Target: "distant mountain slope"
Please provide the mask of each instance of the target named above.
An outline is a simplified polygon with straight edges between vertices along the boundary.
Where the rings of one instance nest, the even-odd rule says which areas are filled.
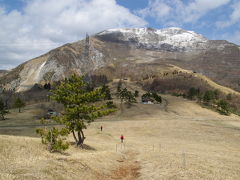
[[[140,77],[144,74],[157,73],[167,71],[171,71],[171,68],[166,68],[169,64],[177,66],[184,69],[194,71],[207,77],[220,84],[234,89],[240,91],[240,47],[226,41],[212,40],[208,40],[203,36],[191,31],[187,31],[179,28],[171,28],[158,30],[150,28],[135,28],[131,29],[112,29],[101,32],[91,37],[86,39],[57,48],[39,57],[26,62],[12,70],[1,78],[1,83],[8,88],[14,88],[18,91],[26,90],[32,87],[35,83],[42,83],[60,80],[68,76],[72,73],[83,74],[96,71],[104,67],[109,69],[112,65],[115,67],[115,72],[108,71],[109,79],[114,73],[114,76],[124,76],[125,71],[133,71],[134,77]],[[138,73],[133,67],[138,66]],[[150,69],[145,68],[147,63]]]
[[[9,71],[5,70],[0,70],[0,77],[7,73]]]
[[[1,77],[7,74],[9,72],[6,70],[0,70],[0,80],[1,78]],[[1,84],[0,86],[1,88]]]

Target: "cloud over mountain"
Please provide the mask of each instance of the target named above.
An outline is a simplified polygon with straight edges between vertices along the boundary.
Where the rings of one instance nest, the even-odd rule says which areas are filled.
[[[83,38],[87,33],[92,34],[111,28],[138,27],[146,27],[163,28],[175,26],[194,31],[204,35],[209,39],[225,39],[240,45],[239,31],[240,33],[240,4],[239,0],[140,0],[30,0],[8,1],[0,0],[0,22],[1,26],[0,31],[0,69],[9,69],[29,59],[40,55],[63,44],[79,40]]]
[[[1,55],[0,60],[0,69],[11,68],[22,62],[39,55],[62,44],[78,40],[84,37],[86,33],[92,34],[109,28],[122,27],[137,27],[146,25],[145,21],[139,17],[133,14],[126,8],[117,4],[115,0],[55,0],[35,0],[31,1],[25,1],[25,5],[21,11],[15,10],[8,11],[4,8],[0,8],[0,22],[1,26],[0,31],[0,51]]]

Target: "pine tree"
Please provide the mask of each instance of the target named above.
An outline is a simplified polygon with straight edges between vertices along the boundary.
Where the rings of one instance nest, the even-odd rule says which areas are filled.
[[[160,97],[157,93],[153,92],[155,93],[152,93],[152,96],[157,103],[162,103],[162,100],[161,95]]]
[[[0,112],[1,120],[5,120],[5,115],[10,112],[7,111],[7,109],[2,99],[0,99]]]
[[[119,94],[122,89],[122,81],[120,79],[117,85],[117,93]]]
[[[68,79],[67,79],[59,85],[56,89],[52,91],[53,94],[51,98],[64,105],[64,112],[62,116],[53,118],[57,121],[62,124],[72,133],[76,143],[76,145],[81,146],[84,144],[85,136],[83,130],[87,128],[87,124],[93,122],[96,118],[100,117],[105,116],[115,111],[116,109],[108,107],[106,103],[102,101],[106,97],[105,93],[102,93],[102,88],[92,89],[94,90],[89,90],[88,85],[83,79],[83,77],[78,77],[77,75],[73,75]]]
[[[139,95],[139,91],[135,90],[134,95],[134,97],[138,97]]]
[[[15,107],[19,109],[19,114],[21,112],[21,108],[25,107],[25,103],[18,97],[15,102],[14,104],[14,108]]]
[[[67,150],[69,146],[69,144],[70,143],[66,142],[66,137],[69,133],[68,129],[67,128],[63,128],[49,127],[45,126],[44,128],[40,128],[36,129],[36,133],[40,135],[42,140],[42,143],[48,146],[48,150],[51,152],[59,152]],[[44,120],[43,118],[42,123],[43,125],[47,125],[48,124],[47,120]]]
[[[135,93],[131,93],[133,92],[127,90],[127,88],[122,89],[119,93],[119,97],[121,101],[121,104],[124,102],[128,104],[129,105],[133,104],[131,103],[135,103],[137,102],[135,97],[134,94]]]
[[[102,93],[105,94],[105,98],[103,99],[107,100],[111,100],[112,99],[110,90],[109,86],[108,86],[104,84],[102,87]]]

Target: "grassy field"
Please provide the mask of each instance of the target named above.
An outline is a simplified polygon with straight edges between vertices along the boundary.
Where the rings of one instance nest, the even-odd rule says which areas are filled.
[[[230,179],[235,180],[240,178],[240,118],[234,115],[228,116],[222,116],[217,113],[201,107],[194,102],[183,99],[179,97],[166,96],[163,96],[166,104],[160,105],[152,105],[136,104],[130,108],[126,108],[109,117],[98,120],[89,126],[86,132],[86,149],[79,149],[73,146],[63,154],[52,154],[46,151],[45,147],[40,143],[40,138],[34,137],[34,127],[0,128],[0,133],[6,135],[0,135],[0,179],[6,180],[11,179],[77,179],[105,179],[152,179],[156,180],[163,179],[212,179],[223,180]],[[35,125],[39,124],[39,120],[34,120],[34,115],[37,108],[33,106],[27,106],[23,113],[19,113],[13,111],[5,122],[0,121],[0,126],[24,124]],[[122,133],[126,138],[124,144],[120,143],[119,137]],[[22,135],[24,136],[10,136],[10,134]],[[72,136],[69,136],[69,140],[73,142]],[[100,126],[103,126],[103,132],[100,131]]]

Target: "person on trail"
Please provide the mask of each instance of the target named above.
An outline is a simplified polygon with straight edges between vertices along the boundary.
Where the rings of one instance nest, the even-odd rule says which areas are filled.
[[[100,128],[102,132],[103,127],[101,126]]]
[[[120,137],[121,141],[121,143],[123,143],[124,137],[122,134]]]

